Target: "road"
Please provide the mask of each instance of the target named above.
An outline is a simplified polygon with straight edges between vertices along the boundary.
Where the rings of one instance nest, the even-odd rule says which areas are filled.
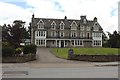
[[[109,67],[88,67],[72,68],[35,68],[21,67],[21,68],[19,67],[3,68],[3,73],[4,73],[2,77],[5,78],[118,78],[118,67],[116,66],[117,67],[113,66],[115,67],[111,66],[113,67],[107,66]],[[14,71],[18,71],[18,74],[17,72],[15,73]],[[20,74],[20,71],[24,71],[23,73],[21,72]],[[13,74],[8,73],[10,72]],[[27,76],[26,74],[27,72]]]

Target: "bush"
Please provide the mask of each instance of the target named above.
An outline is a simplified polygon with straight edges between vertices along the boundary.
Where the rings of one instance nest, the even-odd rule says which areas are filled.
[[[15,53],[15,49],[11,47],[3,47],[2,50],[2,57],[9,57],[14,55]]]
[[[16,48],[15,53],[18,54],[22,53],[22,49],[20,48]]]
[[[10,43],[8,42],[2,42],[2,47],[10,47]]]
[[[26,54],[33,53],[31,54],[36,54],[37,46],[33,44],[29,45],[26,45],[23,49],[23,53]]]

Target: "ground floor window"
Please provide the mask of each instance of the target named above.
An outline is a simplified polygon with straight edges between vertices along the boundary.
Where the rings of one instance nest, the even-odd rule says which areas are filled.
[[[94,40],[93,44],[95,45],[93,46],[101,46],[101,41],[99,40]]]
[[[65,46],[67,46],[68,45],[66,40],[65,42]]]
[[[72,40],[71,43],[71,45],[80,46],[82,46],[83,45],[83,41],[81,40]]]
[[[75,40],[75,45],[79,46],[83,45],[83,41],[81,40]]]
[[[74,40],[72,40],[71,43],[71,45],[74,45]]]
[[[37,39],[36,40],[36,45],[43,46],[45,46],[45,40]]]

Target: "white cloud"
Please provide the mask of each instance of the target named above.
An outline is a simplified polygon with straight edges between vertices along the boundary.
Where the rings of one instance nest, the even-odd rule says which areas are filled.
[[[35,17],[40,17],[45,18],[43,17],[58,18],[64,18],[65,14],[68,18],[76,19],[80,19],[80,15],[87,15],[87,19],[90,20],[91,20],[95,17],[99,18],[98,19],[98,21],[103,28],[105,32],[108,31],[113,32],[114,30],[118,30],[118,15],[116,10],[114,13],[116,15],[112,16],[111,17],[111,12],[118,8],[117,3],[120,0],[24,0],[27,4],[28,5],[32,7],[24,9],[18,6],[16,6],[12,4],[4,3],[0,2],[0,7],[4,7],[4,8],[0,10],[0,24],[4,22],[8,21],[8,22],[16,20],[14,19],[18,19],[27,20],[25,21],[30,22],[30,20],[32,13],[35,13]],[[61,12],[63,11],[57,11],[59,10],[58,7],[55,6],[55,2],[59,3],[60,8],[65,11]]]
[[[10,24],[15,20],[21,20],[26,21],[27,20],[28,21],[29,20],[31,16],[30,12],[25,10],[26,9],[23,9],[20,7],[12,4],[0,2],[0,8],[1,6],[0,13],[0,24],[3,25],[4,23],[9,24]],[[2,7],[3,7],[3,8],[2,9]]]

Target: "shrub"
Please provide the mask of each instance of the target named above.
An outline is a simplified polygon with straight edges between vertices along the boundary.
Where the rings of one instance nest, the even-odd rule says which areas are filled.
[[[2,50],[2,57],[9,57],[14,55],[15,53],[15,49],[11,47],[3,47]]]
[[[37,46],[33,44],[29,45],[26,45],[23,49],[23,53],[26,54],[33,53],[31,54],[36,54],[36,52]]]
[[[20,54],[22,51],[22,49],[20,48],[16,48],[15,51],[16,54]]]
[[[10,43],[8,42],[2,42],[2,47],[10,47]]]

